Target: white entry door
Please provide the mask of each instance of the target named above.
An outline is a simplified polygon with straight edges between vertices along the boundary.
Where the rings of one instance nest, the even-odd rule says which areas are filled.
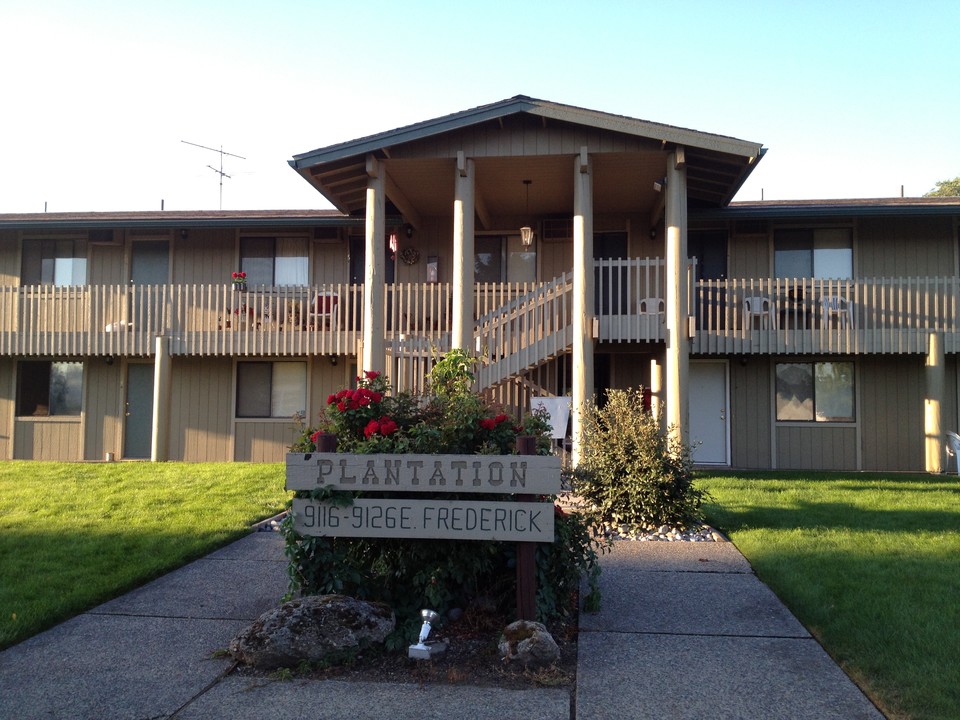
[[[696,464],[729,465],[729,424],[727,379],[728,373],[727,361],[721,360],[691,360],[689,367],[689,437],[692,447],[692,459]]]

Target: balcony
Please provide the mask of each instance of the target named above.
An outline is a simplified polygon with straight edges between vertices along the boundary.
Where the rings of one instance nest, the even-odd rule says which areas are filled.
[[[848,280],[780,279],[703,281],[696,284],[691,312],[696,317],[697,331],[690,350],[698,354],[883,354],[926,353],[929,333],[943,332],[945,352],[957,352],[960,348],[956,335],[960,279],[953,277],[935,278],[869,278]]]
[[[240,291],[221,285],[0,287],[0,356],[151,356],[157,335],[169,338],[171,354],[194,356],[287,356],[356,354],[362,337],[363,285],[335,284],[310,287],[257,287]],[[960,335],[957,331],[960,278],[885,278],[836,281],[770,279],[701,281],[690,288],[690,311],[697,323],[690,351],[702,355],[926,353],[929,332],[943,332],[945,352],[960,352]],[[514,373],[565,351],[572,340],[572,277],[567,273],[546,283],[478,283],[475,288],[476,349],[488,365],[499,363],[505,372]],[[595,275],[595,339],[613,343],[656,343],[665,341],[665,273],[662,259],[597,260]],[[396,358],[424,359],[449,347],[453,291],[449,282],[387,285],[384,305],[387,348]]]

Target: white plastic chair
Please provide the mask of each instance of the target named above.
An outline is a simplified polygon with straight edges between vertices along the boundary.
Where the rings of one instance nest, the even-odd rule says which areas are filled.
[[[665,311],[665,305],[663,299],[655,297],[647,297],[639,300],[638,307],[638,313],[642,315],[663,314]]]
[[[836,318],[839,326],[853,327],[853,317],[852,306],[845,297],[839,296],[826,296],[822,298],[822,323],[824,327],[829,327],[832,318]]]
[[[777,319],[774,304],[770,298],[762,296],[753,296],[744,298],[743,303],[743,308],[746,327],[752,330],[753,326],[753,321],[755,317],[759,319],[759,325],[761,328],[770,327],[777,330]]]
[[[958,475],[960,475],[960,435],[954,432],[945,432],[946,446],[946,450],[948,457],[952,457],[955,461],[954,468]]]

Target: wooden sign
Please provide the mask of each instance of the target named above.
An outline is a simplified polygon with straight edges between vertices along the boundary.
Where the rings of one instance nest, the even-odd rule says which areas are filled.
[[[314,500],[293,498],[294,529],[300,534],[315,536],[486,540],[553,543],[554,539],[554,507],[552,503],[442,500],[384,499],[363,498],[354,500],[352,505],[341,507]]]
[[[560,458],[553,456],[413,455],[378,454],[372,455],[320,453],[290,454],[286,455],[286,489],[311,491],[316,488],[332,486],[345,491],[491,493],[516,494],[555,494],[560,492]]]

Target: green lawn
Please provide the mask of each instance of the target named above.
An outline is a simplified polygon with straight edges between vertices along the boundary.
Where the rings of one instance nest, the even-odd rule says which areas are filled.
[[[5,648],[48,627],[160,575],[249,532],[250,524],[282,511],[290,494],[284,490],[284,470],[281,464],[212,463],[206,464],[164,463],[85,464],[0,461],[0,648]]]
[[[960,719],[960,482],[956,476],[793,473],[767,473],[705,474],[698,483],[714,497],[707,507],[708,522],[726,532],[751,563],[756,572],[890,718]]]

